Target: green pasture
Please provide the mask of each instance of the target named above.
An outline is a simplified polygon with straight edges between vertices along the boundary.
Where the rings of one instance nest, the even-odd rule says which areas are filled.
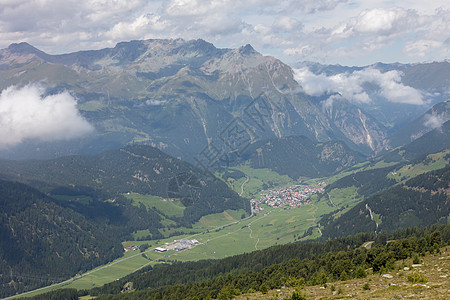
[[[231,180],[226,182],[233,190],[239,194],[241,194],[242,190],[242,185],[243,183],[243,191],[242,196],[246,198],[258,198],[260,192],[265,189],[273,187],[284,186],[294,182],[293,179],[286,175],[281,175],[267,168],[263,169],[254,169],[247,165],[241,165],[241,166],[230,168],[232,170],[238,170],[244,173],[248,178],[248,182],[246,177],[241,178],[237,180]]]
[[[136,193],[128,193],[123,195],[133,200],[133,205],[139,206],[141,203],[147,207],[154,207],[161,211],[168,216],[182,216],[185,209],[185,207],[180,201],[176,200],[174,201],[160,197],[151,195],[144,195]]]
[[[441,152],[433,154],[428,155],[426,160],[416,164],[411,164],[405,165],[400,168],[393,173],[389,173],[386,177],[394,179],[398,182],[401,182],[422,174],[435,170],[441,169],[445,167],[449,162],[448,155],[450,154],[450,150],[446,150]]]

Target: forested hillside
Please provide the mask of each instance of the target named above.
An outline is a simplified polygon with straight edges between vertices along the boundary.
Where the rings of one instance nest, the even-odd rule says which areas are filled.
[[[227,209],[245,209],[249,212],[249,203],[234,192],[223,182],[210,175],[205,175],[205,170],[194,167],[188,163],[172,157],[151,146],[135,145],[121,149],[108,151],[94,156],[70,156],[49,160],[13,161],[0,161],[0,176],[29,184],[44,192],[54,195],[87,196],[93,199],[104,200],[118,198],[122,193],[133,192],[154,195],[166,198],[177,198],[186,206],[183,217],[176,220],[185,225],[191,224],[206,214],[221,212]]]
[[[385,231],[390,232],[399,228],[403,228],[413,226],[422,226],[439,223],[447,224],[450,213],[450,197],[449,193],[450,173],[450,166],[445,167],[445,168],[420,175],[409,180],[403,184],[392,187],[384,191],[369,197],[336,219],[333,213],[327,216],[322,219],[321,223],[324,227],[322,231],[323,236],[328,238],[351,235],[360,232],[378,232]]]
[[[331,175],[351,166],[362,160],[362,155],[351,149],[344,143],[339,141],[333,141],[322,143],[315,142],[304,136],[290,136],[290,137],[254,142],[243,155],[242,160],[249,161],[252,168],[268,168],[280,174],[287,175],[294,179],[301,177],[309,177],[311,178]]]
[[[391,147],[395,148],[399,146],[405,145],[418,138],[430,131],[441,122],[445,122],[449,120],[450,116],[450,101],[446,100],[448,101],[441,102],[435,105],[431,108],[425,113],[405,126],[395,133],[389,138]]]
[[[435,129],[425,134],[419,138],[404,146],[396,149],[385,155],[382,157],[387,161],[398,161],[402,159],[411,160],[417,159],[427,154],[432,153],[438,152],[450,148],[450,121],[446,121],[442,126]]]
[[[106,224],[92,221],[71,209],[60,206],[52,199],[33,188],[27,186],[23,184],[0,180],[0,298],[19,292],[61,281],[81,271],[85,271],[119,257],[123,253],[123,248],[120,242],[121,231]]]

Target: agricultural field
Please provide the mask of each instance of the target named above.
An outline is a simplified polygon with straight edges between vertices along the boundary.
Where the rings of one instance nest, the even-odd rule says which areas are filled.
[[[247,216],[244,210],[227,210],[221,213],[204,216],[190,228],[177,228],[176,230],[185,234],[159,240],[128,241],[123,243],[124,248],[134,244],[138,247],[146,244],[149,248],[142,253],[139,249],[126,252],[123,257],[106,266],[100,267],[65,285],[70,288],[85,289],[101,285],[127,275],[145,266],[172,261],[192,261],[204,259],[217,259],[229,256],[266,248],[275,245],[320,237],[321,233],[317,228],[313,229],[312,234],[306,237],[302,236],[311,227],[316,227],[317,223],[321,216],[332,211],[336,208],[329,205],[325,198],[317,202],[317,198],[313,196],[314,203],[295,208],[272,208],[263,204],[264,210],[253,216]],[[289,177],[280,175],[267,169],[255,169],[245,166],[239,166],[239,171],[245,173],[246,177],[229,183],[238,192],[243,192],[244,196],[259,197],[258,193],[268,187],[285,186],[296,183]],[[137,206],[141,203],[147,207],[155,207],[168,216],[176,216],[182,214],[184,208],[181,204],[158,197],[131,193],[124,196],[133,200],[133,204]],[[189,249],[178,251],[171,250],[161,253],[155,252],[154,249],[174,242],[181,239],[197,239],[201,244]],[[145,230],[135,233],[134,238],[146,237],[150,233]],[[162,222],[170,225],[171,220],[166,219]],[[170,230],[164,229],[163,234],[170,234]]]

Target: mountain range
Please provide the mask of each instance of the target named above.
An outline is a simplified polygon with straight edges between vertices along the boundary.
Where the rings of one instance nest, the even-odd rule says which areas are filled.
[[[293,136],[303,136],[320,143],[340,139],[352,149],[367,155],[372,155],[390,147],[388,136],[392,130],[385,121],[387,113],[405,109],[400,115],[409,117],[396,122],[395,128],[410,121],[431,107],[415,106],[414,114],[407,112],[411,105],[379,106],[377,111],[373,106],[359,106],[354,103],[342,101],[324,108],[322,101],[305,93],[301,83],[295,80],[292,68],[276,58],[262,55],[249,45],[234,49],[220,49],[203,40],[145,40],[119,43],[113,48],[86,51],[57,55],[47,54],[26,43],[12,44],[8,48],[0,50],[0,90],[10,87],[23,88],[30,84],[39,83],[46,86],[45,95],[52,95],[67,91],[77,99],[79,112],[96,129],[93,135],[69,141],[42,141],[27,138],[20,146],[0,150],[0,155],[5,158],[47,158],[71,154],[92,154],[134,143],[143,143],[157,147],[175,156],[193,162],[200,159],[204,149],[214,147],[224,153],[240,154],[250,144],[256,141]],[[385,69],[403,70],[405,82],[422,88],[415,74],[428,70],[427,82],[435,84],[429,87],[441,90],[447,79],[442,79],[438,84],[433,78],[446,73],[448,62],[431,65],[406,66],[402,65],[387,65]],[[232,130],[240,130],[245,135],[240,142],[233,141]],[[415,73],[407,73],[412,68],[417,69]]]

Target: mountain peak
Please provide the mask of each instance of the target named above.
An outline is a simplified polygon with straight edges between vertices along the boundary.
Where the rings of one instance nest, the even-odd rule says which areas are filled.
[[[33,46],[25,42],[20,42],[22,43],[14,43],[9,46],[8,49],[12,52],[23,54],[27,54],[32,53],[34,54],[39,53],[44,53]]]
[[[239,48],[239,53],[243,54],[244,55],[250,55],[258,52],[249,44],[246,45]]]

